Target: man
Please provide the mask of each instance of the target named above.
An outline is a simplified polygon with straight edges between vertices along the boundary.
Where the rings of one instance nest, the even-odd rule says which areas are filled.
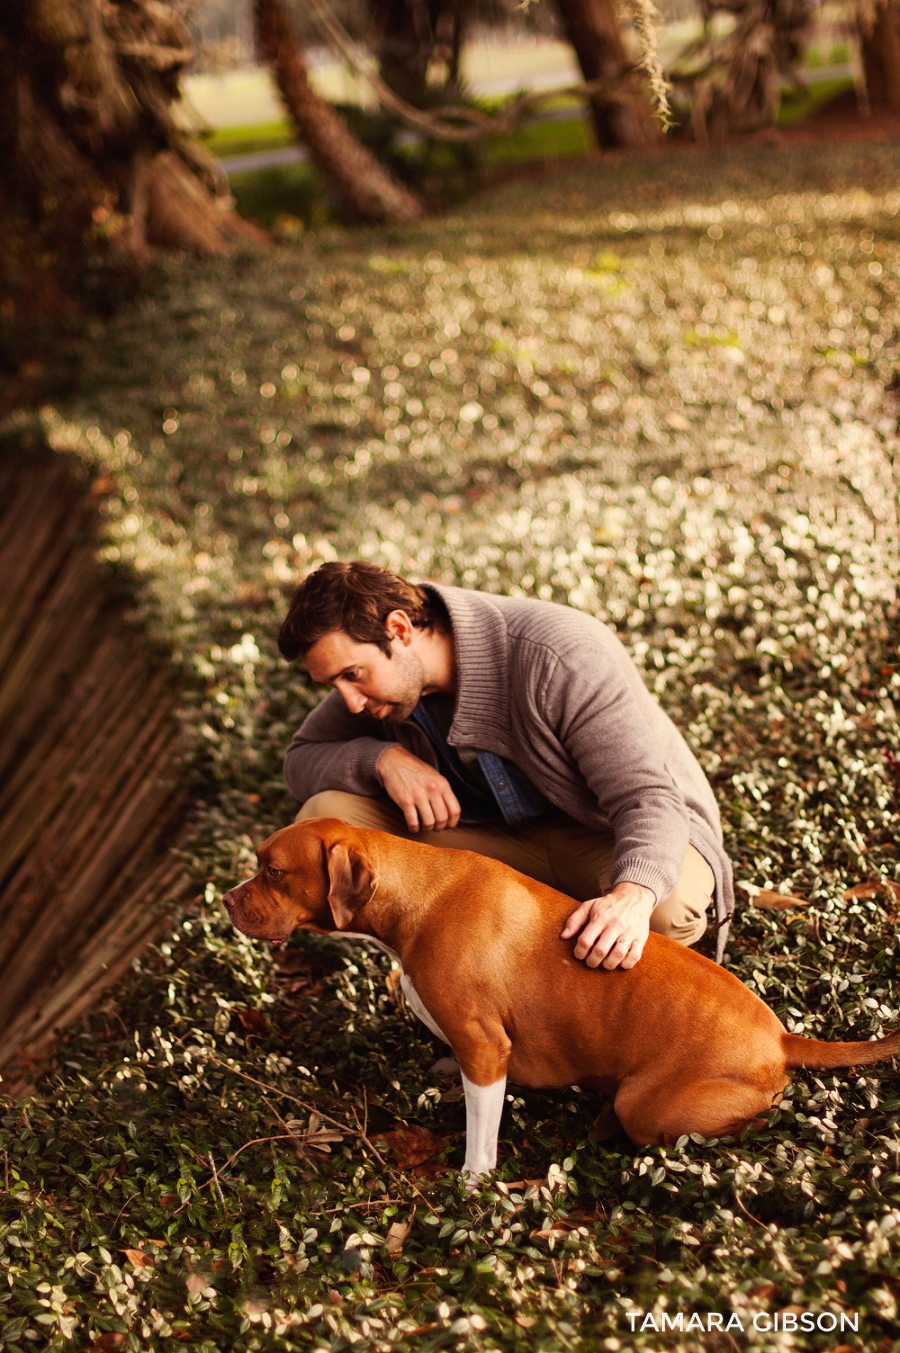
[[[717,957],[720,961],[734,892],[711,786],[678,731],[646,688],[623,646],[602,622],[565,606],[429,584],[416,586],[368,562],[326,563],[299,585],[279,634],[279,650],[290,661],[301,656],[312,679],[334,689],[303,723],[286,752],[287,787],[302,806],[298,819],[323,816],[497,858],[579,900],[562,937],[578,936],[574,954],[591,966],[629,968],[639,961],[650,928],[688,945],[697,942],[707,928],[706,910],[714,900],[719,918]]]

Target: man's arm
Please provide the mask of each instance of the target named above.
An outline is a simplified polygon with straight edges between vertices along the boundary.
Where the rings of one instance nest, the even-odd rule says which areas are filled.
[[[385,792],[401,809],[412,832],[457,826],[461,808],[447,780],[419,752],[427,756],[431,751],[430,745],[415,724],[389,725],[363,714],[352,714],[338,692],[333,691],[310,713],[290,743],[283,766],[290,794],[300,803],[324,790],[339,790],[371,797]]]
[[[625,880],[651,890],[659,902],[672,892],[681,874],[689,837],[689,814],[683,797],[670,775],[662,753],[624,673],[613,658],[597,644],[586,642],[571,646],[555,663],[543,702],[558,739],[580,773],[601,814],[608,820],[617,839],[609,887]]]
[[[685,800],[671,778],[658,745],[621,666],[598,643],[578,643],[557,658],[544,698],[560,742],[577,766],[602,814],[609,820],[617,840],[608,893],[585,902],[569,917],[562,937],[579,936],[574,953],[592,966],[631,968],[642,955],[654,906],[670,894],[680,875],[688,842],[689,818]]]
[[[341,790],[366,796],[378,795],[382,787],[375,768],[378,758],[386,750],[385,727],[370,716],[351,714],[339,693],[333,690],[307,717],[293,737],[285,755],[284,772],[289,792],[300,803],[324,790]]]

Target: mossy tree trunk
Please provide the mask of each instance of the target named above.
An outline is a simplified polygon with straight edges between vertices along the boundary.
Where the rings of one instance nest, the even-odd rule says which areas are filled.
[[[629,63],[616,10],[611,0],[558,0],[558,7],[569,39],[577,55],[585,80],[618,80]],[[623,90],[628,96],[627,102],[598,94],[592,101],[592,115],[598,142],[601,146],[639,148],[651,145],[658,139],[659,129],[648,101],[643,93],[639,78],[635,76],[624,84]]]
[[[399,223],[419,220],[425,209],[418,197],[399,183],[377,159],[353,134],[337,110],[317,94],[310,84],[302,49],[282,0],[255,0],[257,42],[260,53],[271,66],[286,108],[296,127],[299,138],[308,148],[314,162],[352,213],[364,219]]]

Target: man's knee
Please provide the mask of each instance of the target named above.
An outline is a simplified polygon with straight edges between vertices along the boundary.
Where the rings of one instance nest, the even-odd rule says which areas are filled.
[[[677,890],[656,907],[651,917],[650,929],[688,947],[701,939],[707,928],[707,909],[712,903],[712,897],[708,897],[702,911],[698,910],[696,899],[681,898]]]
[[[325,790],[314,795],[303,804],[295,818],[295,822],[324,817],[336,818],[349,825],[400,834],[406,830],[402,815],[391,803],[338,790]]]
[[[684,945],[692,945],[701,939],[707,928],[707,914],[714,901],[714,876],[710,866],[694,847],[689,846],[682,874],[672,893],[654,908],[649,928]]]
[[[349,807],[352,812],[352,806],[344,801],[358,797],[339,791],[326,790],[311,796],[301,807],[295,817],[297,822],[320,817],[333,817],[345,821],[349,820],[343,815]]]

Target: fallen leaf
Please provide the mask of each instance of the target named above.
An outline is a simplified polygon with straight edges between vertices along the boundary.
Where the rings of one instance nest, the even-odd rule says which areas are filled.
[[[91,1347],[91,1353],[114,1353],[114,1350],[124,1347],[126,1340],[126,1335],[122,1333],[110,1332],[105,1332],[98,1337]]]
[[[409,1215],[406,1221],[396,1221],[391,1224],[388,1230],[385,1242],[385,1248],[390,1255],[397,1255],[402,1252],[402,1248],[412,1229],[415,1213],[414,1209]]]
[[[763,909],[784,910],[796,907],[805,907],[809,905],[809,900],[795,895],[788,895],[769,890],[760,889],[751,899],[752,905]]]
[[[274,958],[275,964],[281,974],[291,975],[303,972],[309,975],[310,969],[310,960],[307,952],[299,948],[275,949]]]
[[[537,1322],[537,1317],[521,1314],[519,1314],[514,1317],[516,1324],[525,1329],[531,1329]]]
[[[234,1012],[247,1036],[268,1037],[270,1032],[268,1023],[264,1017],[257,1009],[239,1009]]]
[[[900,903],[900,884],[890,880],[871,880],[856,885],[847,890],[843,895],[843,900],[860,899],[867,899],[875,897],[884,892],[895,903]]]
[[[164,1248],[168,1246],[168,1241],[159,1239],[145,1238],[144,1243],[153,1245],[160,1248]]]
[[[535,1229],[530,1234],[530,1238],[540,1238],[547,1239],[551,1237],[558,1238],[567,1235],[577,1228],[570,1223],[564,1222],[556,1222],[551,1227],[542,1229]]]
[[[452,1057],[442,1057],[430,1068],[431,1074],[454,1076],[460,1071],[459,1064],[456,1058]]]
[[[153,1258],[142,1250],[136,1249],[124,1249],[120,1252],[125,1254],[130,1263],[136,1268],[154,1268],[154,1263]]]
[[[186,1282],[186,1286],[187,1290],[190,1295],[197,1295],[211,1285],[213,1274],[206,1272],[196,1272],[188,1275]]]
[[[428,1128],[412,1125],[380,1134],[372,1140],[381,1143],[394,1152],[401,1169],[410,1169],[420,1165],[445,1149],[449,1144],[448,1139],[434,1133]]]
[[[464,1086],[461,1083],[444,1092],[441,1096],[441,1102],[446,1103],[455,1103],[464,1098],[465,1094]]]
[[[173,1207],[178,1201],[177,1195],[167,1194],[162,1194],[159,1198],[160,1207],[167,1208]]]
[[[763,1302],[768,1302],[773,1298],[778,1289],[776,1284],[772,1282],[764,1282],[754,1286],[750,1290],[750,1295],[758,1299]]]
[[[314,1112],[310,1114],[308,1125],[305,1129],[302,1120],[294,1119],[287,1120],[285,1125],[291,1133],[295,1133],[297,1144],[301,1147],[307,1147],[330,1154],[331,1150],[331,1145],[341,1143],[344,1139],[343,1133],[332,1129],[321,1127],[321,1118]]]
[[[403,1006],[404,1000],[401,986],[402,970],[398,968],[393,968],[385,975],[385,985],[391,1003],[399,1008]]]

